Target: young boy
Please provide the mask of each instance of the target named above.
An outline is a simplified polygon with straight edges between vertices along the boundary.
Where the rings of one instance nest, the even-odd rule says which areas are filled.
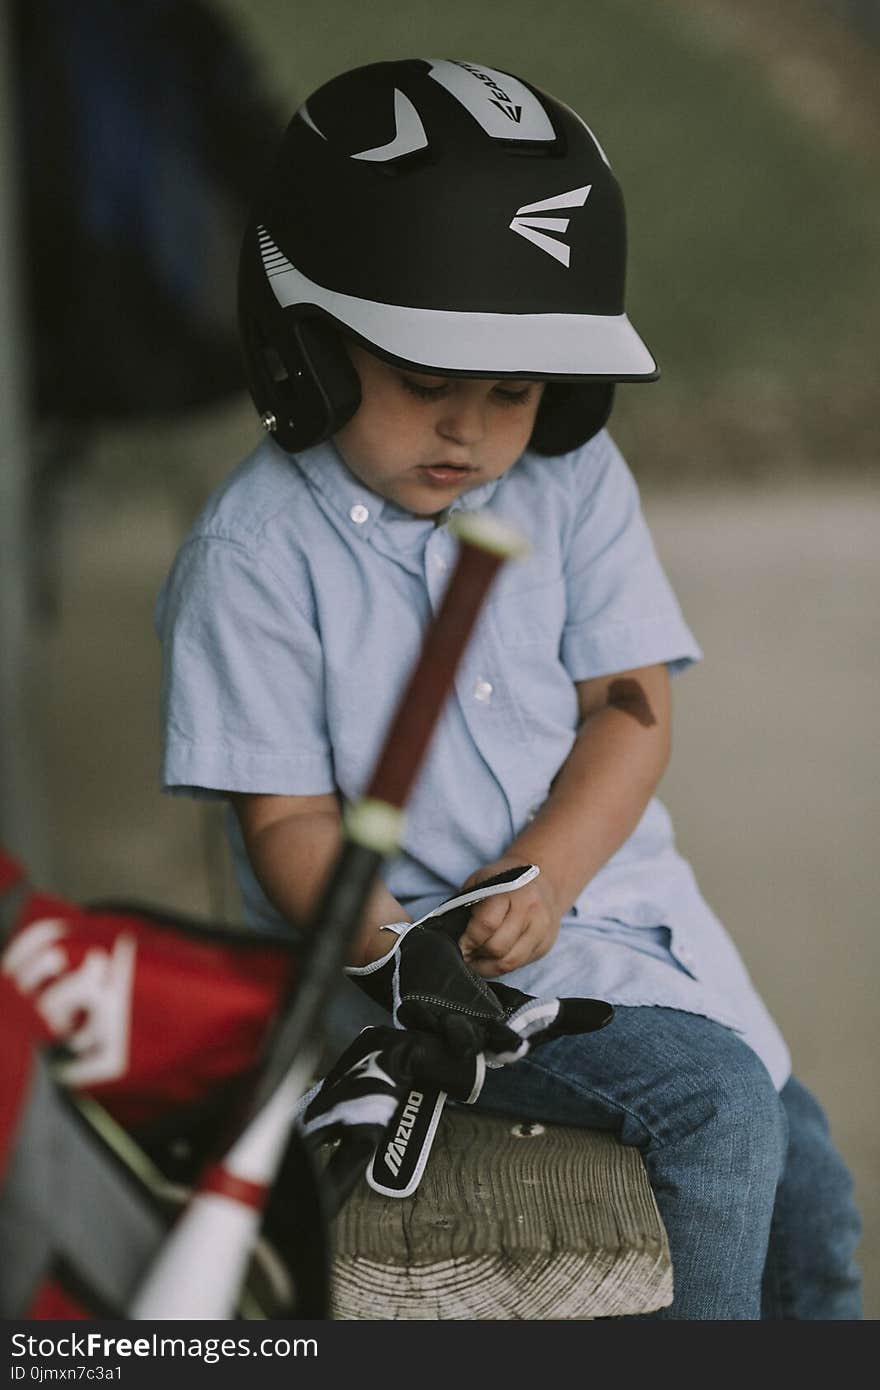
[[[641,1150],[671,1243],[676,1297],[658,1318],[860,1318],[859,1278],[852,1259],[859,1228],[849,1181],[817,1102],[791,1075],[787,1050],[725,931],[703,900],[654,791],[670,756],[670,677],[700,656],[656,557],[628,468],[605,430],[615,381],[652,380],[657,365],[623,312],[625,241],[621,192],[593,132],[566,106],[511,75],[476,63],[416,60],[358,68],[321,87],[293,118],[245,239],[240,284],[241,327],[250,387],[269,436],[209,502],[184,545],[160,597],[166,790],[229,798],[231,840],[247,918],[255,925],[302,920],[313,903],[340,841],[341,806],[361,794],[456,552],[446,521],[457,510],[489,507],[529,537],[530,557],[503,570],[468,649],[408,810],[405,844],[372,897],[350,965],[361,969],[389,951],[388,924],[412,921],[462,887],[513,865],[539,865],[534,881],[476,904],[461,943],[464,960],[475,973],[539,995],[598,996],[616,1005],[613,1022],[599,1034],[559,1039],[487,1077],[479,1105],[545,1121],[611,1129]]]

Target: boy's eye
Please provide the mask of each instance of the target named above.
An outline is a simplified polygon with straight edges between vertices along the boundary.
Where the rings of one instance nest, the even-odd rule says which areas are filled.
[[[407,377],[401,377],[401,381],[406,390],[415,396],[423,400],[436,399],[442,396],[448,389],[446,384],[430,387]]]
[[[444,382],[438,386],[426,386],[420,381],[413,381],[413,377],[400,377],[400,385],[413,396],[417,396],[421,400],[437,400],[447,392],[450,386]]]
[[[516,391],[512,391],[497,387],[494,389],[494,393],[497,398],[506,404],[516,404],[525,402],[529,397],[531,388],[527,386]]]
[[[446,394],[450,385],[446,383],[435,386],[428,386],[407,377],[400,377],[401,381],[404,387],[408,392],[422,400],[437,400]],[[499,386],[494,388],[492,393],[495,398],[503,404],[513,405],[523,403],[527,400],[532,389],[528,386],[513,391]]]

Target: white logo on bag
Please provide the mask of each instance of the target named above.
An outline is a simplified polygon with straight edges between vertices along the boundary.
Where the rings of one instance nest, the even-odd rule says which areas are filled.
[[[410,1092],[393,1140],[387,1145],[384,1156],[385,1163],[396,1177],[399,1173],[419,1110],[424,1099],[424,1094],[415,1090]]]
[[[42,991],[34,1001],[55,1036],[62,1037],[74,1056],[58,1068],[64,1082],[77,1086],[112,1080],[126,1072],[129,1055],[131,1003],[136,949],[135,937],[121,932],[110,951],[97,946],[89,949],[76,969],[69,969],[69,958],[62,944],[69,931],[62,919],[39,919],[16,937],[3,957],[2,968],[28,996]]]
[[[567,231],[571,219],[531,215],[556,210],[583,206],[591,190],[592,184],[518,208],[509,226],[512,230],[555,258],[568,268],[570,263],[571,248],[565,243],[545,233],[553,232],[560,236]]]

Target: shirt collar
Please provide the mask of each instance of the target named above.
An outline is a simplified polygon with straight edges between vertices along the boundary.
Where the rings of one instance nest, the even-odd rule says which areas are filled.
[[[414,540],[418,534],[434,529],[434,519],[414,515],[371,490],[350,472],[332,441],[326,441],[295,455],[295,461],[314,489],[321,493],[354,534],[364,540],[368,539],[375,527],[392,525],[399,536],[403,530],[411,530]],[[488,504],[501,479],[494,479],[460,495],[442,515],[441,521],[459,511],[474,511]]]

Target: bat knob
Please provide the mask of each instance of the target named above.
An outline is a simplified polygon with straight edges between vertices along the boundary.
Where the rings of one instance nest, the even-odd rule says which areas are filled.
[[[449,530],[462,542],[506,559],[524,557],[531,548],[529,542],[516,528],[496,514],[486,510],[470,512],[458,512],[450,519]]]

